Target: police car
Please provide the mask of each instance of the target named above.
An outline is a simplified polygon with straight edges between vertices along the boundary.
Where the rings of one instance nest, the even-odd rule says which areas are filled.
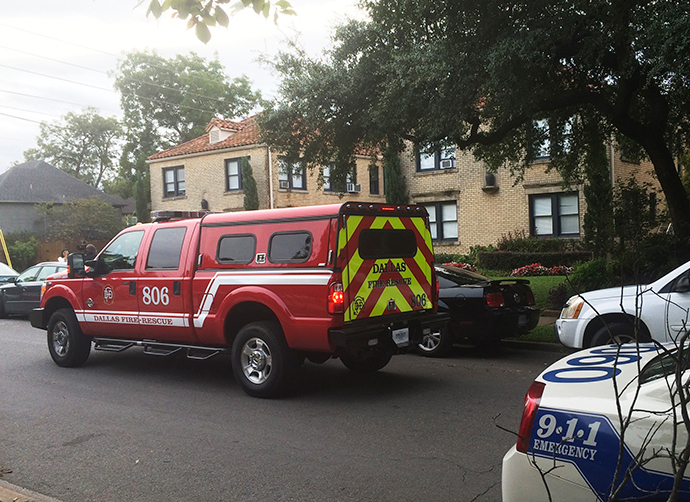
[[[677,480],[678,500],[690,500],[690,470],[679,474],[679,461],[687,446],[689,419],[683,417],[687,409],[688,383],[685,371],[690,361],[690,347],[651,344],[602,346],[575,353],[564,358],[549,367],[536,379],[528,390],[516,445],[503,458],[502,487],[503,502],[644,500],[653,501],[667,500]],[[683,382],[682,391],[678,392],[677,379]]]

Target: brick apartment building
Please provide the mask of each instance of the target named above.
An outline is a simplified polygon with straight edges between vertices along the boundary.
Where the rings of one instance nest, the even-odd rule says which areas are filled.
[[[421,154],[411,146],[401,156],[401,170],[407,181],[411,202],[424,205],[429,212],[435,251],[439,253],[467,253],[471,246],[495,244],[510,232],[542,237],[579,238],[582,234],[583,216],[586,210],[582,186],[564,187],[562,179],[555,171],[547,172],[548,158],[539,159],[525,174],[524,180],[517,184],[507,168],[488,174],[485,164],[475,160],[472,155],[452,148]],[[256,181],[261,209],[332,203],[344,201],[385,202],[383,175],[380,159],[376,159],[376,169],[370,169],[371,157],[358,155],[354,173],[343,187],[331,186],[326,165],[322,187],[318,181],[318,172],[308,172],[300,164],[290,165],[277,153],[261,142],[255,116],[238,122],[213,119],[203,136],[149,157],[152,209],[208,209],[212,211],[238,211],[244,209],[240,162],[242,157],[248,157]],[[650,162],[635,163],[623,160],[619,152],[610,147],[609,152],[610,173],[614,183],[620,183],[632,176],[640,183],[648,182],[661,194]],[[656,207],[659,203],[653,193],[649,205]]]
[[[243,156],[248,159],[257,185],[260,208],[275,208],[335,203],[347,201],[384,202],[381,164],[378,160],[375,169],[370,169],[372,157],[364,155],[357,155],[355,169],[343,186],[333,186],[329,179],[329,166],[325,167],[320,185],[318,171],[308,171],[298,163],[288,164],[280,154],[261,142],[255,115],[238,122],[214,119],[209,124],[204,135],[172,148],[153,155],[148,159],[151,184],[151,210],[171,209],[184,210],[239,211],[244,209],[244,196],[241,163]]]

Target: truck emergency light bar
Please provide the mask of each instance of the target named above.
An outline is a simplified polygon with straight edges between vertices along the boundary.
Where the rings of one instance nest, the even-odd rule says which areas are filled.
[[[159,210],[150,212],[152,222],[162,222],[176,220],[196,218],[200,218],[209,213],[211,211],[197,211],[175,210]]]
[[[398,205],[397,206],[391,205],[377,205],[362,203],[364,204],[346,203],[344,207],[349,210],[352,209],[360,210],[379,211],[393,211],[416,212],[422,212],[423,208],[420,206]]]

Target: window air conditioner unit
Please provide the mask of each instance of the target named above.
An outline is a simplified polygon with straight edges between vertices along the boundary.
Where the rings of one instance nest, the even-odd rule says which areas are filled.
[[[359,184],[351,183],[347,183],[346,186],[346,191],[351,193],[355,192],[361,192],[361,185]]]
[[[453,159],[445,159],[447,160],[442,160],[440,163],[440,168],[443,169],[450,169],[455,167],[455,163]]]
[[[289,180],[279,180],[279,188],[282,189],[288,189],[289,187]]]

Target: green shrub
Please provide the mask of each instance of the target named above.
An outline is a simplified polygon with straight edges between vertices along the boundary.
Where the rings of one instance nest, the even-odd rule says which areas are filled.
[[[8,242],[8,250],[12,263],[12,267],[16,270],[20,272],[32,265],[36,262],[36,252],[40,246],[39,241],[32,235],[24,238],[24,240],[12,239],[10,244]]]
[[[477,266],[484,269],[501,270],[509,271],[538,262],[544,266],[549,268],[557,266],[573,266],[575,263],[588,260],[592,257],[591,252],[585,251],[541,252],[523,252],[501,251],[494,251],[492,252],[479,252],[477,256],[478,260]]]

